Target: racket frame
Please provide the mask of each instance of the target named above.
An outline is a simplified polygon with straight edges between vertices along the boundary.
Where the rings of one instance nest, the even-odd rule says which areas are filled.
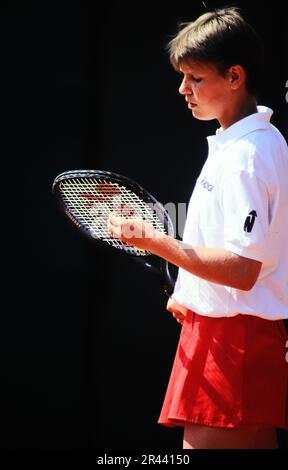
[[[52,187],[52,192],[57,198],[59,207],[66,215],[69,221],[81,231],[86,237],[102,246],[108,246],[113,248],[120,253],[128,255],[141,262],[150,270],[161,276],[164,290],[169,297],[172,294],[175,282],[169,270],[169,263],[165,260],[157,257],[151,253],[145,250],[145,253],[136,253],[125,249],[125,245],[121,248],[110,245],[104,239],[98,238],[94,238],[91,234],[90,230],[85,227],[74,218],[66,204],[61,191],[61,183],[70,179],[74,180],[78,178],[88,179],[95,178],[121,185],[130,190],[141,198],[145,203],[152,204],[157,217],[162,221],[165,233],[170,236],[174,236],[174,227],[169,215],[161,203],[148,191],[131,179],[125,176],[112,172],[88,169],[86,170],[81,169],[79,170],[71,170],[60,173],[54,180]],[[151,258],[159,260],[159,270],[150,262]]]

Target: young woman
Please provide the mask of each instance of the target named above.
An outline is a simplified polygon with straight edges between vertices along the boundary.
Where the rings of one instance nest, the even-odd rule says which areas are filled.
[[[226,8],[206,13],[193,22],[186,24],[169,44],[170,60],[173,66],[183,76],[179,91],[195,119],[203,120],[217,119],[220,125],[215,135],[208,137],[209,153],[191,197],[182,241],[159,233],[141,220],[109,216],[108,228],[113,235],[164,258],[180,268],[174,292],[166,307],[182,325],[179,343],[159,422],[168,426],[184,426],[183,448],[277,448],[276,428],[288,428],[286,409],[288,374],[285,349],[287,337],[283,319],[288,318],[288,184],[288,147],[279,131],[269,122],[273,111],[263,106],[257,106],[258,83],[261,79],[262,51],[257,34],[243,18],[238,9]]]

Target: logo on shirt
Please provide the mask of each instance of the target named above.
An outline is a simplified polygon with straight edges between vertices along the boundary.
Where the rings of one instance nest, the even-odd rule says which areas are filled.
[[[201,181],[200,183],[204,188],[210,192],[211,192],[214,186],[207,181],[207,180],[205,176]]]
[[[257,214],[255,210],[252,210],[247,217],[245,221],[244,226],[243,228],[245,232],[251,232],[253,228]]]

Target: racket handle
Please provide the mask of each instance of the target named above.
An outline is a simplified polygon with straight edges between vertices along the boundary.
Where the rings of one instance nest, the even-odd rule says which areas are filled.
[[[169,270],[169,264],[166,260],[162,260],[160,266],[160,268],[163,280],[163,285],[165,293],[170,297],[174,291],[175,281],[172,276]]]
[[[160,266],[156,267],[151,263],[147,260],[143,260],[143,258],[137,257],[133,257],[135,261],[142,265],[142,267],[144,263],[144,266],[155,274],[156,276],[161,278],[162,283],[164,291],[167,295],[169,297],[171,296],[174,290],[175,282],[169,270],[169,264],[166,260],[162,259],[160,261]]]

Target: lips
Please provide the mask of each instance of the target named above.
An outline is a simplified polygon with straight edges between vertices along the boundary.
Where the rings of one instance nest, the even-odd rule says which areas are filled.
[[[195,103],[188,102],[188,108],[191,109],[192,109],[198,105]]]

